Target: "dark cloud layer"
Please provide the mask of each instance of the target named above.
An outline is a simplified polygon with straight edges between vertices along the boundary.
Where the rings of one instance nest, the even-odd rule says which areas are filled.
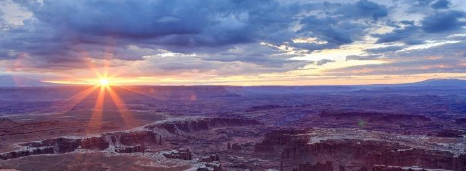
[[[451,10],[450,11],[442,12],[437,12],[425,18],[421,22],[423,31],[429,33],[437,33],[441,32],[459,30],[461,27],[466,25],[466,21],[461,21],[459,20],[465,18],[465,13],[461,11]]]
[[[454,33],[463,31],[463,26],[466,26],[466,21],[462,20],[466,18],[465,12],[455,10],[449,10],[445,11],[438,11],[434,13],[423,18],[417,26],[414,22],[404,21],[400,22],[396,29],[391,32],[384,34],[373,34],[374,37],[378,38],[377,43],[403,42],[408,45],[419,44],[423,43],[425,40],[434,39],[444,39],[446,35]]]
[[[435,9],[444,9],[448,8],[451,4],[449,0],[437,0],[437,1],[431,4],[431,7]]]
[[[336,61],[332,59],[317,60],[294,60],[294,58],[319,50],[334,49],[354,43],[367,41],[369,37],[376,38],[376,43],[390,45],[385,48],[365,49],[366,55],[347,56],[347,60],[377,59],[389,53],[394,53],[406,47],[443,39],[450,34],[463,33],[465,24],[466,12],[455,9],[449,0],[427,0],[409,1],[410,9],[429,9],[417,20],[396,20],[392,16],[397,6],[388,6],[376,1],[362,0],[349,3],[343,3],[316,1],[248,0],[143,0],[138,1],[126,0],[44,0],[43,3],[36,1],[17,0],[16,3],[26,10],[32,13],[32,17],[23,21],[24,25],[10,25],[0,17],[1,38],[0,47],[0,61],[23,60],[22,67],[32,69],[63,70],[87,67],[86,62],[97,59],[117,59],[128,62],[143,61],[155,63],[144,66],[168,71],[191,70],[206,71],[217,70],[228,65],[240,65],[235,72],[282,72],[302,68],[308,64],[323,65]],[[381,27],[394,28],[387,33],[374,33],[374,30]],[[295,42],[299,38],[312,38],[313,41]],[[160,57],[164,53],[174,53],[175,57]],[[252,71],[253,66],[259,68]],[[396,43],[404,45],[391,45]]]
[[[129,48],[133,46],[150,49],[162,49],[174,52],[185,53],[195,53],[213,55],[204,59],[210,61],[230,62],[235,61],[257,64],[270,67],[293,61],[287,61],[288,56],[280,55],[280,50],[273,50],[241,54],[233,54],[223,53],[236,46],[266,42],[278,46],[286,43],[299,49],[315,50],[333,48],[362,39],[371,23],[389,15],[387,7],[367,0],[361,0],[353,4],[345,3],[308,3],[304,5],[297,3],[284,4],[274,0],[249,1],[245,0],[167,0],[153,1],[105,0],[97,1],[91,0],[73,1],[69,0],[57,1],[44,0],[43,4],[35,1],[15,1],[34,14],[33,17],[24,21],[25,25],[16,27],[12,26],[6,32],[2,33],[5,38],[1,45],[0,58],[5,59],[14,58],[16,54],[25,54],[34,59],[31,67],[43,67],[48,64],[55,66],[72,67],[73,61],[77,62],[75,67],[80,66],[83,57],[100,59],[107,58],[126,60],[143,60],[143,55],[155,55],[148,53],[142,53],[139,49]],[[327,42],[326,44],[306,43],[294,44],[291,40],[300,37],[315,37]],[[300,14],[314,11],[321,12],[325,9],[328,13],[324,15],[308,15],[304,17]],[[296,31],[292,29],[298,22],[304,26]]]
[[[383,34],[374,34],[373,36],[379,39],[377,41],[376,43],[383,43],[398,42],[402,42],[406,44],[419,44],[423,42],[423,40],[418,38],[420,37],[419,27],[414,25],[407,25],[402,28],[398,28],[389,33]]]

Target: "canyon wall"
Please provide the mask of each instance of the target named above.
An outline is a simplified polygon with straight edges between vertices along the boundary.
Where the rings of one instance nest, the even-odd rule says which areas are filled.
[[[198,119],[171,121],[145,126],[146,130],[142,130],[127,132],[122,132],[106,133],[96,137],[74,138],[67,138],[63,137],[52,139],[47,139],[42,141],[19,144],[22,148],[18,150],[0,154],[0,159],[4,160],[21,157],[32,155],[49,154],[59,154],[72,152],[78,149],[89,150],[105,150],[120,153],[125,153],[144,152],[148,146],[161,145],[164,137],[156,131],[163,130],[173,134],[178,134],[181,132],[189,133],[190,132],[208,130],[215,127],[238,126],[252,125],[261,124],[254,120],[231,118],[196,118]]]
[[[466,161],[465,155],[458,156],[450,152],[430,150],[414,148],[396,143],[373,140],[347,139],[324,139],[317,142],[310,142],[311,136],[302,133],[305,130],[282,130],[280,131],[273,131],[267,135],[261,143],[256,144],[255,149],[256,152],[270,153],[276,155],[281,155],[281,161],[283,166],[289,170],[306,163],[314,164],[319,162],[321,163],[332,162],[335,169],[338,166],[356,168],[366,168],[371,169],[376,165],[380,165],[404,167],[418,166],[427,169],[439,169],[459,171],[466,171],[465,163]]]

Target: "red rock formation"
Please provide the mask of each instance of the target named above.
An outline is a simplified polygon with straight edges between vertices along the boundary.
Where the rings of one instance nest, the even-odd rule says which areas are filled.
[[[119,133],[107,134],[103,136],[110,137],[113,144],[120,144],[128,146],[134,145],[151,144],[156,144],[157,142],[157,134],[151,131],[138,131],[134,132],[124,133]]]
[[[291,135],[295,135],[300,134],[307,132],[304,130],[276,130],[278,131],[273,131],[266,134],[264,139],[262,142],[255,145],[255,151],[258,152],[272,152],[276,151],[277,146],[283,146],[290,143],[292,141],[296,141],[298,140],[296,138]],[[305,143],[308,141],[303,141],[301,142]],[[299,142],[294,142],[294,144],[295,144]]]
[[[86,138],[81,140],[81,145],[80,145],[82,149],[88,149],[103,150],[108,148],[109,146],[109,144],[104,138],[100,137],[89,137],[91,138]]]
[[[141,146],[138,145],[138,146],[121,147],[115,149],[115,152],[122,153],[131,153],[140,152],[144,152],[145,148]]]
[[[219,163],[209,163],[205,164],[205,167],[201,167],[196,170],[198,171],[221,171],[222,169],[221,164]]]
[[[201,162],[210,162],[208,163],[216,161],[220,161],[219,157],[216,153],[215,155],[206,156],[201,158],[200,159]]]
[[[212,168],[213,171],[221,171],[222,169],[222,167],[220,163],[207,163],[206,166],[208,168]]]
[[[236,143],[234,143],[233,145],[232,143],[231,149],[235,151],[240,151],[242,148],[240,144]]]
[[[46,154],[54,154],[54,149],[51,145],[47,147],[29,148],[29,149],[14,151],[0,154],[0,159],[5,160],[15,158],[23,157],[31,155]]]
[[[42,147],[46,147],[50,146],[54,147],[55,153],[62,153],[71,152],[78,148],[81,144],[81,139],[73,139],[65,138],[61,137],[63,138],[49,139],[38,142],[34,142],[22,144],[22,146],[29,147],[37,147],[35,148]]]
[[[192,154],[190,150],[188,149],[178,149],[180,150],[176,150],[170,153],[168,153],[164,154],[165,157],[170,158],[177,159],[188,160],[192,160]]]

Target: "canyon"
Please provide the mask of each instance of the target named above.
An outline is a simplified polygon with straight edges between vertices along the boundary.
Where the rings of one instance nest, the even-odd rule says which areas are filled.
[[[37,95],[33,88],[21,88],[1,95],[0,100],[7,111],[0,111],[0,169],[14,169],[24,171],[57,170],[133,170],[137,171],[162,170],[172,171],[177,170],[209,171],[234,170],[327,171],[397,171],[439,170],[466,171],[466,126],[463,122],[465,111],[459,103],[466,102],[466,98],[450,91],[399,91],[395,93],[374,89],[378,94],[347,88],[299,88],[288,90],[284,87],[267,87],[263,89],[244,87],[142,87],[114,88],[125,102],[124,107],[105,101],[100,109],[95,108],[96,93],[78,101],[60,99],[69,96],[70,87],[53,91],[38,90]],[[39,95],[48,100],[42,101],[33,97],[29,98],[32,102],[21,101],[18,97]],[[27,106],[33,104],[30,109],[17,109],[13,107],[23,103]],[[112,98],[107,94],[105,98]]]

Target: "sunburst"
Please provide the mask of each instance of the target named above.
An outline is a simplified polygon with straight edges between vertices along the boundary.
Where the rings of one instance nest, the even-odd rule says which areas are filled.
[[[89,70],[95,73],[95,78],[89,80],[96,80],[91,82],[92,87],[83,91],[79,93],[67,100],[68,103],[72,102],[71,103],[69,108],[65,109],[67,111],[72,108],[78,104],[87,97],[95,92],[97,93],[97,98],[95,99],[95,103],[93,107],[86,131],[86,135],[87,134],[97,133],[101,131],[104,115],[104,110],[117,110],[122,120],[125,127],[128,128],[135,126],[138,124],[133,115],[130,111],[126,106],[126,104],[118,94],[118,91],[121,91],[122,88],[118,88],[118,73],[115,73],[115,75],[109,74],[109,66],[110,66],[107,62],[103,68],[103,72],[98,72],[98,68],[91,64],[89,66]],[[110,100],[115,105],[115,109],[111,108],[107,109],[104,108],[106,100]],[[110,114],[114,112],[109,112]]]
[[[109,79],[105,78],[100,78],[99,83],[100,86],[109,86],[110,82]]]

